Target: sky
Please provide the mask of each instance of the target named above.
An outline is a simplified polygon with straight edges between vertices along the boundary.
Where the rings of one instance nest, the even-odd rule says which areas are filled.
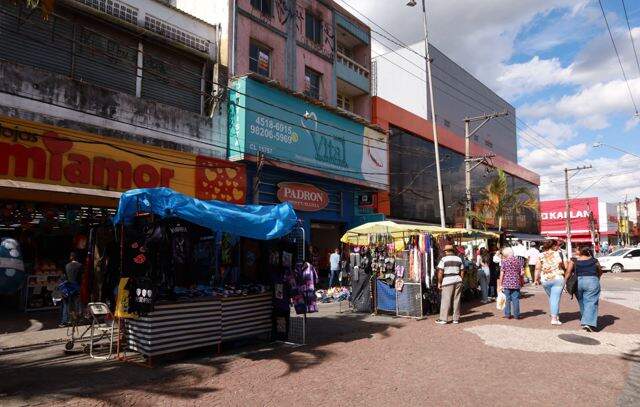
[[[635,57],[630,34],[640,55],[640,0],[625,0],[630,29],[627,25],[622,0],[601,0],[633,97],[632,101],[597,0],[427,0],[429,39],[436,47],[483,82],[515,107],[518,120],[518,163],[541,175],[540,195],[542,200],[564,198],[564,169],[592,165],[592,169],[573,172],[570,182],[570,196],[575,197],[597,196],[608,202],[616,202],[640,196],[640,119],[636,118],[634,103],[640,107],[640,63]],[[421,6],[407,7],[404,0],[337,0],[349,11],[379,32],[384,33],[374,22],[406,44],[415,44],[423,39]],[[372,32],[374,54],[384,53],[399,47]],[[386,56],[400,64],[404,61],[393,52]],[[367,16],[371,21],[365,19],[354,10]],[[594,143],[605,143],[595,148]]]

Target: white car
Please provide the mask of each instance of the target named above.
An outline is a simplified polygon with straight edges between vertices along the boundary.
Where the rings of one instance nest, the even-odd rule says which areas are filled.
[[[640,270],[640,249],[634,248],[627,248],[618,250],[606,256],[598,257],[598,260],[601,266],[604,271],[610,271],[614,273],[619,273],[626,270]]]

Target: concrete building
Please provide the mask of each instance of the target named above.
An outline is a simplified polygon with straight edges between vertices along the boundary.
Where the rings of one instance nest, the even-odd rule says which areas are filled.
[[[244,166],[224,160],[227,152],[226,109],[221,109],[221,93],[216,84],[220,29],[163,2],[150,0],[79,0],[75,1],[56,1],[53,12],[46,17],[39,6],[30,10],[24,1],[0,3],[0,205],[0,237],[15,238],[22,247],[27,274],[39,276],[28,281],[23,301],[26,309],[52,306],[51,294],[72,251],[78,251],[81,260],[87,253],[87,239],[91,225],[108,225],[122,191],[134,188],[168,187],[192,196],[243,203],[246,199],[246,179]]]
[[[368,27],[332,1],[308,0],[228,0],[213,2],[203,2],[196,0],[177,0],[177,6],[214,24],[221,26],[222,64],[228,67],[230,76],[241,76],[251,72],[275,81],[281,86],[320,101],[330,106],[335,106],[370,120],[370,65],[371,61],[370,32]]]
[[[474,135],[473,141],[487,150],[517,164],[516,113],[514,107],[434,46],[430,44],[430,52],[432,59],[432,72],[437,124],[458,135],[464,135],[464,118],[478,116],[493,112],[508,111],[508,116],[495,119],[488,123]],[[375,82],[375,95],[405,109],[418,116],[431,120],[431,110],[426,101],[426,75],[424,71],[424,59],[415,53],[424,54],[424,43],[418,43],[407,49],[396,50],[401,56],[391,53],[375,58],[374,64]]]

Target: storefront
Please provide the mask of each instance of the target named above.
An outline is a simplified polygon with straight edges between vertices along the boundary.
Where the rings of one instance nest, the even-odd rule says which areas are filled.
[[[578,198],[570,200],[570,210],[568,216],[566,210],[566,200],[555,200],[541,201],[540,205],[541,227],[541,232],[544,236],[566,239],[566,221],[569,216],[571,227],[571,240],[575,243],[617,244],[618,226],[618,218],[616,205],[600,201],[598,197]]]
[[[251,162],[248,171],[248,201],[261,204],[273,204],[287,201],[292,203],[304,228],[310,253],[319,269],[326,273],[329,255],[338,244],[341,236],[348,229],[363,223],[382,219],[383,215],[378,213],[377,191],[388,191],[387,145],[386,134],[360,119],[331,107],[315,102],[271,84],[264,83],[254,76],[240,77],[234,81],[229,103],[229,146],[231,159]]]
[[[94,225],[109,225],[122,191],[135,188],[170,187],[185,194],[203,199],[215,199],[243,204],[246,199],[246,177],[244,166],[230,162],[139,144],[101,137],[76,131],[0,116],[0,238],[14,238],[20,245],[27,276],[23,291],[10,293],[1,290],[3,305],[31,309],[44,309],[52,306],[51,295],[58,283],[70,253],[75,251],[82,263],[95,237],[90,237],[89,230]],[[87,296],[99,296],[106,288],[87,287]]]

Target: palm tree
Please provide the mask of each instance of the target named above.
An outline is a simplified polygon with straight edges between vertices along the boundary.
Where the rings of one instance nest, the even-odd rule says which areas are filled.
[[[538,212],[538,201],[532,192],[526,188],[520,187],[509,192],[507,176],[503,170],[498,169],[497,175],[481,190],[481,199],[476,206],[476,211],[470,213],[471,218],[481,223],[486,228],[490,224],[495,225],[497,222],[498,231],[502,230],[503,217],[508,214],[513,212],[518,213],[525,211]]]

